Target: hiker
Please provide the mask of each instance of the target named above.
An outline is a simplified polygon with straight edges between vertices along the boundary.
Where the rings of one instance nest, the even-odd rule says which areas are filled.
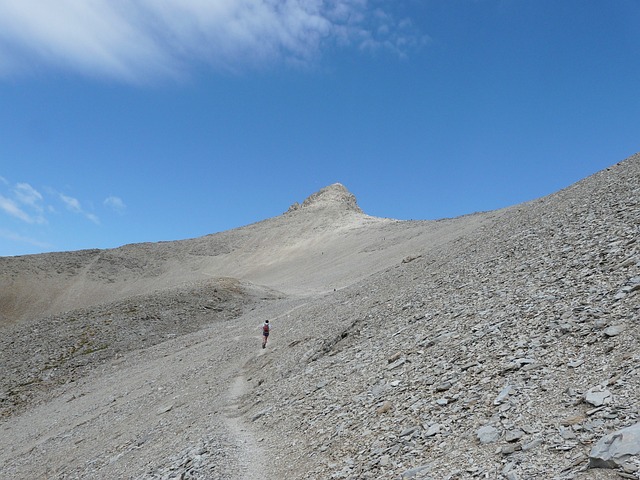
[[[264,324],[262,326],[263,338],[262,349],[266,348],[266,346],[270,330],[269,320],[265,320]]]

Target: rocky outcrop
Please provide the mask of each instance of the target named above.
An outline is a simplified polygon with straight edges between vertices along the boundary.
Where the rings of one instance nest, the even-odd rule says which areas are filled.
[[[326,208],[359,213],[363,213],[357,203],[356,197],[350,192],[341,183],[335,183],[322,189],[306,198],[301,205],[296,202],[289,208],[288,213],[300,210],[312,210]]]

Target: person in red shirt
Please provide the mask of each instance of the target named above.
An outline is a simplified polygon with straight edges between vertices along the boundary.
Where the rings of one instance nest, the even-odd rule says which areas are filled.
[[[262,348],[266,348],[266,346],[270,330],[269,320],[266,320],[262,326],[263,337]]]

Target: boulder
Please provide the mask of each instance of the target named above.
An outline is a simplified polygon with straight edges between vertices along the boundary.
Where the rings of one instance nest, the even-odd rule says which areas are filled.
[[[616,468],[624,466],[633,457],[640,456],[640,422],[634,425],[612,433],[600,439],[592,449],[589,458],[589,464],[591,468]]]

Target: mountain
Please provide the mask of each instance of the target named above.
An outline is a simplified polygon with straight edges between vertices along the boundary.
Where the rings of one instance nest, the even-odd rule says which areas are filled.
[[[592,447],[608,435],[638,423],[640,279],[640,155],[636,155],[553,195],[501,210],[436,221],[399,221],[368,216],[359,209],[355,197],[340,183],[326,187],[279,216],[238,229],[189,240],[0,259],[1,371],[0,396],[0,471],[15,478],[509,478],[617,478],[614,471],[587,468],[603,465],[593,458]],[[633,455],[614,465],[624,475],[637,475],[639,460]],[[266,350],[260,349],[260,324],[268,318],[273,327]]]

